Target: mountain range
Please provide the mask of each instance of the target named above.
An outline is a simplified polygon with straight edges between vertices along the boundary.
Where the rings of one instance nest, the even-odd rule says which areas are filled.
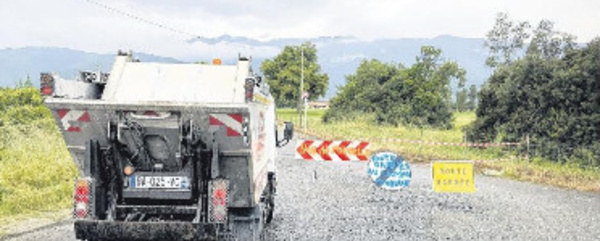
[[[337,87],[344,84],[346,75],[353,74],[362,60],[375,58],[387,62],[401,63],[405,65],[410,65],[414,63],[422,45],[431,45],[443,50],[443,58],[455,61],[467,71],[467,85],[474,84],[479,86],[485,82],[491,71],[485,66],[486,50],[483,45],[484,40],[479,38],[466,38],[450,36],[441,36],[433,38],[425,38],[381,39],[368,41],[346,36],[338,37],[322,37],[307,39],[291,38],[262,41],[244,37],[235,37],[226,35],[215,38],[198,38],[189,40],[187,44],[193,44],[197,42],[213,45],[224,42],[240,44],[252,47],[271,47],[279,49],[287,45],[296,45],[309,40],[317,46],[319,62],[323,71],[329,75],[330,83],[325,100],[335,95]],[[41,47],[29,47],[0,49],[0,86],[13,86],[20,81],[24,81],[29,76],[35,85],[40,72],[54,72],[68,78],[74,76],[80,70],[95,70],[110,71],[114,57],[114,53],[95,53],[72,49],[45,46]],[[134,51],[134,56],[144,62],[161,62],[176,63],[183,62],[175,56],[158,56],[151,53],[142,53]],[[272,56],[253,57],[253,67],[256,71],[264,59]]]

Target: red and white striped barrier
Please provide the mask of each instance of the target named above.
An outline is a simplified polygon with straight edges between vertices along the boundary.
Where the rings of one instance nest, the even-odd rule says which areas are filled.
[[[311,140],[300,140],[297,142],[296,155],[296,159],[327,161],[367,161],[369,158],[369,142],[359,141],[333,141],[325,140],[327,141]]]

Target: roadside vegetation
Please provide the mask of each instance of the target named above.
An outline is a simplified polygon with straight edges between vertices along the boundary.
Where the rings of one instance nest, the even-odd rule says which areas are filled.
[[[504,13],[498,13],[494,27],[488,32],[485,44],[488,50],[488,58],[484,64],[494,71],[478,93],[475,85],[465,89],[465,72],[457,63],[447,60],[435,46],[423,46],[413,65],[409,66],[392,62],[386,63],[376,59],[364,59],[355,72],[346,76],[346,83],[338,88],[336,96],[330,99],[330,109],[314,111],[308,118],[309,126],[306,134],[320,138],[331,139],[371,140],[373,149],[391,149],[399,152],[414,161],[427,161],[439,159],[457,159],[476,160],[481,170],[512,178],[583,190],[600,190],[600,37],[584,44],[577,43],[575,36],[556,30],[552,21],[542,20],[534,27],[528,22],[513,21]],[[466,142],[483,143],[511,142],[521,144],[517,146],[487,147],[470,147],[430,145],[398,141],[390,142],[385,139],[458,143]],[[292,96],[284,107],[292,107],[297,98],[298,88],[286,89],[274,84],[273,89],[280,91],[279,96]],[[290,110],[279,110],[280,117],[298,122],[297,112]],[[291,78],[289,72],[279,71],[269,76]]]
[[[490,54],[487,64],[495,70],[481,90],[476,120],[467,133],[483,133],[487,135],[472,135],[476,141],[487,141],[498,139],[509,141],[529,141],[539,147],[537,152],[529,154],[564,164],[577,165],[586,168],[600,167],[600,38],[585,44],[576,44],[574,36],[555,30],[552,22],[543,20],[533,29],[528,22],[517,22],[510,20],[506,14],[499,14],[493,29],[488,34],[487,44]]]
[[[290,121],[294,122],[296,131],[301,134],[300,138],[306,137],[327,140],[370,140],[372,150],[391,150],[397,152],[411,162],[428,162],[436,160],[475,160],[478,173],[502,176],[508,178],[545,184],[584,191],[600,191],[600,170],[596,168],[583,168],[573,164],[560,164],[550,160],[539,157],[526,157],[526,153],[522,147],[509,146],[501,147],[470,147],[429,145],[401,142],[390,142],[386,139],[418,140],[454,143],[464,142],[464,133],[462,129],[475,121],[475,112],[454,112],[452,120],[453,125],[452,129],[421,128],[401,125],[397,126],[379,126],[373,124],[372,116],[367,115],[350,120],[326,123],[321,120],[327,110],[308,110],[307,132],[305,133],[302,125],[298,122],[299,118],[298,112],[294,109],[279,109],[277,113],[279,122]]]
[[[36,216],[44,212],[53,211],[67,208],[72,205],[72,183],[77,172],[59,131],[51,116],[50,111],[42,105],[42,100],[38,90],[28,83],[15,88],[0,88],[0,224],[21,217]]]
[[[323,119],[325,122],[350,120],[368,114],[373,117],[373,123],[381,126],[386,125],[400,125],[426,127],[433,127],[441,129],[452,129],[452,84],[462,88],[465,82],[465,71],[456,62],[444,60],[441,50],[431,46],[422,46],[420,56],[416,56],[416,63],[409,67],[391,63],[384,63],[378,60],[365,60],[360,64],[355,73],[347,76],[345,85],[339,88],[336,96],[331,99],[331,108],[326,113]]]

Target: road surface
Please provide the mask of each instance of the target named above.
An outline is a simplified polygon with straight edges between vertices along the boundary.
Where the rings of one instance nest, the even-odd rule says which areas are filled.
[[[574,191],[486,176],[476,176],[477,193],[472,194],[441,194],[431,192],[431,172],[429,164],[412,164],[412,181],[408,188],[398,191],[388,191],[376,187],[367,175],[367,162],[312,162],[293,159],[295,142],[279,150],[281,159],[278,165],[278,193],[275,218],[264,234],[265,240],[490,240],[600,240],[600,194]],[[74,240],[71,222],[67,222],[13,237],[6,240],[46,240],[51,241]]]

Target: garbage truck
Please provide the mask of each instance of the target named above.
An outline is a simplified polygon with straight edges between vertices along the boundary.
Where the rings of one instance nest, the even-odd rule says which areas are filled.
[[[250,58],[239,56],[235,65],[221,65],[219,60],[209,64],[165,63],[145,63],[133,57],[132,53],[119,51],[109,73],[97,71],[81,71],[72,79],[65,79],[54,73],[40,73],[40,90],[46,106],[50,109],[79,172],[74,181],[73,212],[75,237],[81,240],[258,240],[264,227],[273,219],[276,190],[275,163],[277,159],[275,148],[287,144],[293,136],[293,124],[286,122],[281,137],[277,132],[275,104],[266,81],[252,71]]]

